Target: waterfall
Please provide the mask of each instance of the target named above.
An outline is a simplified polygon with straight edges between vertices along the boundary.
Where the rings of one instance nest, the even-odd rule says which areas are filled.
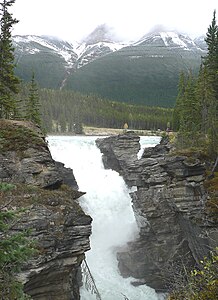
[[[84,211],[93,218],[92,229],[92,234],[90,238],[91,244],[91,250],[86,253],[86,259],[90,270],[94,279],[102,300],[121,300],[125,299],[134,300],[157,300],[159,297],[154,290],[144,285],[136,287],[131,285],[132,278],[123,278],[119,273],[116,257],[116,252],[129,241],[134,239],[138,234],[138,230],[131,205],[131,200],[129,195],[129,191],[122,178],[117,172],[110,170],[105,170],[102,163],[100,150],[96,147],[95,142],[96,137],[72,136],[48,136],[49,148],[54,159],[64,163],[66,167],[72,168],[80,190],[86,192],[84,196],[80,198],[80,204]],[[153,146],[159,142],[159,137],[147,137],[143,139],[143,145]],[[81,290],[81,300],[87,300],[96,299],[95,295],[90,294],[84,287]]]

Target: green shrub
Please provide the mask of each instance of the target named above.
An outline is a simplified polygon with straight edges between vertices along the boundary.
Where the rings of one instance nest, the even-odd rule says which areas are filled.
[[[22,218],[23,210],[15,210],[9,209],[10,201],[3,204],[2,205],[3,201],[0,201],[1,205],[0,206],[0,294],[0,299],[9,300],[19,300],[28,299],[26,295],[25,296],[23,292],[22,285],[15,279],[15,275],[22,265],[34,252],[33,242],[29,240],[27,231],[19,231],[15,230],[15,226],[19,223],[20,218]],[[15,185],[6,183],[0,183],[0,195],[3,200],[7,193],[15,188]]]
[[[7,191],[11,190],[15,188],[15,185],[6,183],[2,182],[4,183],[0,183],[0,191],[4,192]]]
[[[215,251],[211,252],[210,257],[206,257],[200,262],[200,266],[192,271],[186,275],[185,284],[179,288],[171,292],[167,300],[214,300],[218,299],[218,253],[217,255],[218,247]]]

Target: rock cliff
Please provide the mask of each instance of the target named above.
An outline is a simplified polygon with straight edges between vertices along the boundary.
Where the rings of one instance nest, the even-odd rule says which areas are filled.
[[[30,229],[30,238],[34,240],[37,249],[36,253],[23,267],[17,276],[20,281],[24,284],[24,290],[28,294],[35,300],[46,300],[50,299],[55,300],[75,300],[80,299],[79,293],[80,273],[80,265],[84,257],[84,252],[90,249],[89,238],[91,231],[91,218],[84,213],[76,200],[84,193],[78,191],[78,187],[71,169],[66,169],[63,164],[53,160],[41,131],[30,123],[19,121],[0,120],[0,182],[14,183],[15,189],[8,193],[4,198],[0,197],[0,204],[7,204],[7,207],[12,209],[25,208],[24,216],[13,227],[13,231],[17,232]]]
[[[112,168],[121,174],[129,186],[136,186],[136,191],[131,193],[133,208],[139,229],[139,236],[135,241],[129,242],[127,246],[117,254],[121,274],[125,277],[132,276],[139,280],[135,284],[146,284],[160,291],[167,290],[167,286],[174,271],[181,265],[190,267],[194,265],[216,245],[218,241],[217,219],[208,212],[207,205],[209,196],[205,186],[205,180],[206,176],[205,165],[200,156],[196,152],[193,156],[178,155],[174,154],[167,140],[163,139],[160,144],[152,148],[145,149],[141,159],[136,158],[140,147],[139,138],[133,131],[125,134],[98,140],[95,142],[103,154],[103,161],[106,168]]]

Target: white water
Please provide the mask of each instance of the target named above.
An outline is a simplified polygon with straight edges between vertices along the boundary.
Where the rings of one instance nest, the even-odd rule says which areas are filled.
[[[96,137],[88,137],[50,136],[48,139],[50,151],[54,159],[63,162],[65,166],[72,168],[80,190],[87,194],[80,198],[80,203],[86,213],[90,215],[93,219],[92,225],[91,246],[91,250],[86,253],[86,258],[97,287],[101,296],[102,300],[123,300],[125,295],[131,300],[158,300],[159,298],[153,289],[146,286],[133,287],[130,282],[135,280],[132,278],[125,279],[119,275],[119,271],[117,266],[116,253],[118,249],[137,236],[138,230],[133,213],[128,189],[123,180],[115,171],[109,170],[105,170],[102,164],[100,151],[95,145],[95,141]],[[159,142],[159,137],[144,137],[142,140],[142,147],[149,146],[153,146]],[[82,287],[81,294],[81,300],[91,300],[97,299]]]

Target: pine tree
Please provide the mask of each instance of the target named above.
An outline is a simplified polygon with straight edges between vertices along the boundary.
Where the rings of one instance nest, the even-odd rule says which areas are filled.
[[[179,124],[179,131],[178,140],[183,147],[204,145],[208,144],[208,150],[212,156],[218,156],[218,27],[216,23],[216,12],[214,10],[212,22],[208,29],[207,35],[205,40],[208,46],[208,53],[203,59],[196,83],[190,72],[188,78],[185,78],[184,74],[180,74],[179,91],[176,104],[174,111],[174,129],[176,129]]]
[[[35,76],[33,71],[32,75],[30,87],[29,92],[29,96],[27,100],[26,101],[26,112],[25,119],[31,121],[40,126],[41,124],[40,108],[40,104],[38,90],[37,85],[35,81]]]
[[[186,83],[186,78],[184,72],[181,72],[180,74],[178,88],[178,93],[175,106],[173,113],[173,129],[175,130],[179,130],[180,124],[181,115],[180,117],[181,106],[184,100],[184,96]]]
[[[208,53],[204,60],[204,71],[207,75],[205,78],[208,86],[207,91],[207,95],[208,95],[207,99],[208,123],[208,128],[209,144],[211,153],[218,155],[218,27],[216,23],[216,11],[214,11],[211,25],[209,26],[205,41],[206,41],[208,48]]]
[[[13,25],[17,23],[18,21],[12,17],[8,10],[15,2],[15,0],[3,0],[1,4],[0,13],[1,18],[0,21],[0,31],[1,29],[0,36],[0,118],[14,118],[18,114],[15,96],[18,92],[19,79],[15,76],[14,71],[15,64],[14,63],[14,48],[12,44],[12,39],[11,32]]]
[[[215,94],[210,78],[208,68],[209,67],[201,65],[197,81],[196,92],[196,96],[198,99],[200,104],[201,114],[201,129],[200,127],[201,132],[206,136],[208,132],[211,125],[210,122],[210,109],[211,103],[213,107],[213,104],[215,100]]]
[[[215,76],[217,72],[218,68],[218,27],[216,23],[216,11],[214,11],[213,16],[212,22],[210,26],[208,27],[208,31],[206,35],[206,39],[205,40],[207,44],[208,50],[207,56],[205,58],[204,65],[206,65],[210,71],[211,75]]]
[[[181,139],[182,137],[183,144],[191,146],[196,146],[198,142],[198,138],[200,130],[201,119],[200,110],[200,105],[199,100],[196,96],[196,81],[191,72],[189,72],[189,74],[186,80],[183,97],[181,100],[180,105],[180,109],[179,113],[180,119],[180,126],[179,131]]]
[[[206,41],[208,48],[208,53],[207,57],[209,60],[210,61],[212,57],[212,59],[213,61],[213,57],[216,55],[216,51],[217,33],[218,27],[216,23],[216,11],[213,12],[213,17],[211,25],[208,28],[208,32],[207,32],[205,41]]]

